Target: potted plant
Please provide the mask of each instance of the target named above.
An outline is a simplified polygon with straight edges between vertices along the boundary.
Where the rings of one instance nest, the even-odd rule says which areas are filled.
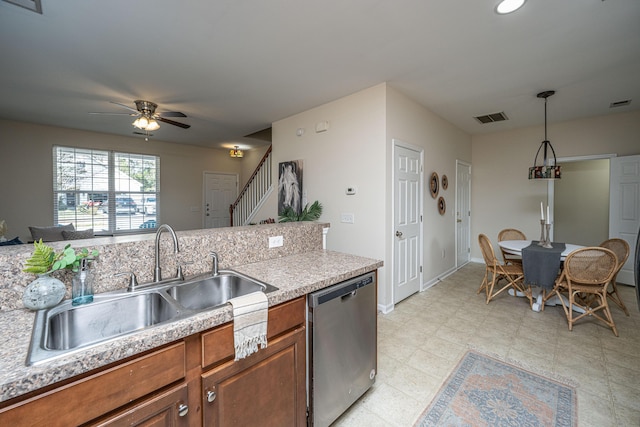
[[[306,204],[304,208],[299,215],[297,212],[296,212],[289,206],[285,208],[279,218],[279,222],[311,221],[319,219],[322,213],[322,206],[319,201],[315,201],[312,205]]]
[[[98,255],[98,251],[84,248],[77,251],[71,248],[71,244],[67,244],[63,250],[57,253],[53,248],[47,245],[41,240],[34,242],[34,251],[32,255],[25,263],[24,272],[35,274],[39,277],[28,285],[23,295],[23,304],[28,308],[35,310],[51,307],[57,304],[63,299],[66,292],[66,287],[62,281],[50,275],[52,272],[65,269],[78,273],[73,279],[72,297],[76,306],[76,298],[79,303],[91,302],[93,298],[91,287],[87,281],[88,267],[88,262],[95,259]],[[82,297],[77,299],[78,295]]]

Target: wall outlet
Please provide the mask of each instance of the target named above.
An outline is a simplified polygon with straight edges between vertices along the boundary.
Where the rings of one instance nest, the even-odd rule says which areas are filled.
[[[273,236],[269,237],[269,248],[282,247],[283,245],[283,236]]]
[[[344,223],[348,223],[352,224],[355,222],[354,215],[353,213],[342,213],[341,216],[341,222]]]

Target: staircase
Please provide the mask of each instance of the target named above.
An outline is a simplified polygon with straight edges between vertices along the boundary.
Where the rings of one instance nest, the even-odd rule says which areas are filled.
[[[264,155],[260,162],[233,204],[231,204],[229,209],[231,226],[237,226],[248,225],[251,221],[256,213],[271,193],[273,191],[271,157],[272,147],[270,146]]]

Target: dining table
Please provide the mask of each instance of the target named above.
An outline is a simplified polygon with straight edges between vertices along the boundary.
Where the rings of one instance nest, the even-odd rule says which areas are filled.
[[[545,296],[547,292],[552,290],[559,272],[562,267],[562,263],[569,254],[575,250],[584,246],[574,244],[558,242],[553,242],[547,247],[540,245],[538,241],[532,240],[505,240],[497,242],[503,251],[512,255],[521,256],[523,261],[524,283],[531,287],[532,298],[536,300],[532,304],[532,309],[537,312],[541,311],[543,305],[557,305],[559,301],[556,296],[545,301]],[[518,291],[517,296],[526,296]],[[509,292],[513,295],[512,291]]]

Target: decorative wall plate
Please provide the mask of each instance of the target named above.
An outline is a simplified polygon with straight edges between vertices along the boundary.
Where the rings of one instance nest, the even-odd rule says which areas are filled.
[[[445,200],[442,196],[438,198],[438,212],[439,210],[440,215],[444,215],[446,211],[446,204]]]
[[[448,186],[448,180],[447,176],[443,174],[442,179],[442,186],[443,190],[447,190]]]
[[[439,190],[439,180],[437,172],[433,172],[430,179],[429,186],[431,195],[434,199],[437,197]]]

